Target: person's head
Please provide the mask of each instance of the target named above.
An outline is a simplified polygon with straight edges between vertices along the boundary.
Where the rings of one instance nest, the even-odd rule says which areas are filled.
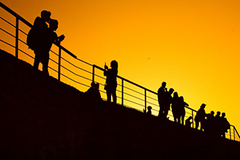
[[[221,116],[219,115],[221,114],[219,110],[217,113],[217,116]]]
[[[91,85],[91,87],[95,89],[99,89],[99,83],[92,82]]]
[[[177,98],[178,96],[178,92],[174,92],[173,97]]]
[[[213,115],[214,115],[214,111],[211,111],[210,114]]]
[[[222,117],[226,117],[224,116],[226,115],[224,111],[222,114]]]
[[[204,109],[206,105],[206,104],[203,103],[200,107],[202,109]]]
[[[184,100],[183,96],[180,96],[179,98],[181,102],[184,102]]]
[[[174,89],[172,88],[171,89],[170,87],[169,92],[171,95],[174,91]]]
[[[162,87],[166,88],[164,87],[166,87],[166,82],[162,82]]]
[[[148,106],[148,111],[151,111],[152,107],[150,106]]]
[[[112,60],[114,61],[111,61],[111,68],[116,69],[118,68],[118,62],[116,60]]]
[[[45,22],[49,22],[50,20],[51,12],[44,10],[41,12],[41,17]]]
[[[57,30],[58,26],[58,21],[53,19],[51,19],[50,22],[49,28],[53,30],[53,31]]]

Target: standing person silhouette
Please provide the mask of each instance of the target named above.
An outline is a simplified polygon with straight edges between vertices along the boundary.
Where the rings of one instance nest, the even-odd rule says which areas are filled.
[[[174,122],[180,123],[180,119],[179,108],[180,108],[179,103],[179,99],[178,92],[174,92],[172,100],[172,111],[174,119]]]
[[[45,48],[48,31],[48,27],[47,23],[49,23],[51,19],[50,20],[51,12],[44,10],[41,13],[41,17],[37,17],[34,22],[34,24],[31,32],[31,29],[29,33],[30,34],[31,34],[30,36],[34,38],[30,38],[31,47],[30,48],[34,50],[35,55],[34,64],[33,63],[34,68],[38,69],[39,64],[40,62],[44,63],[42,55],[46,52]],[[43,72],[48,73],[45,66],[43,64]]]
[[[166,106],[164,108],[164,115],[163,113],[164,118],[167,118],[168,112],[170,110],[170,106],[172,103],[172,98],[173,100],[172,94],[174,91],[174,89],[172,88],[170,88],[169,91],[166,92],[165,95],[166,93],[165,100],[165,104]]]
[[[55,44],[60,45],[60,43],[65,37],[66,36],[62,35],[58,37],[56,33],[54,32],[57,30],[58,26],[58,21],[53,19],[51,19],[50,22],[49,29],[47,31],[44,42],[43,42],[44,44],[42,48],[42,53],[40,54],[40,58],[39,58],[43,65],[43,72],[44,72],[48,75],[49,75],[48,70],[49,54],[49,52],[53,43],[57,43]]]
[[[111,96],[113,97],[113,101],[116,105],[117,98],[116,96],[117,80],[118,68],[118,64],[116,60],[112,60],[114,61],[111,61],[111,69],[108,69],[108,67],[105,63],[104,69],[105,67],[104,72],[104,76],[106,76],[106,84],[104,89],[106,90],[107,94],[107,102],[111,102]]]
[[[202,131],[204,127],[203,128],[203,124],[205,120],[206,113],[205,112],[205,108],[206,104],[203,103],[200,107],[200,108],[197,112],[196,117],[195,115],[196,129],[197,129],[199,125],[200,122],[201,125],[200,130]]]
[[[157,116],[161,117],[163,116],[166,109],[166,98],[165,100],[167,90],[166,87],[166,82],[162,82],[162,84],[160,88],[158,90],[158,98],[159,108],[160,106],[159,115]]]
[[[221,127],[222,121],[220,114],[221,116],[221,112],[219,111],[217,111],[217,113],[214,119],[215,119],[214,122],[215,135],[218,137],[221,137],[221,129],[222,131]]]
[[[185,107],[188,106],[189,106],[184,100],[183,96],[180,96],[179,99],[179,108],[180,106],[179,110],[180,120],[180,124],[184,125],[184,119],[186,112],[185,111]]]
[[[34,26],[37,30],[38,29],[44,30],[48,28],[48,24],[47,26],[46,22],[49,23],[50,23],[51,17],[50,19],[51,13],[50,11],[43,10],[41,13],[41,17],[36,17],[35,21],[34,22]]]
[[[206,114],[207,119],[205,121],[204,131],[208,133],[213,135],[214,133],[214,123],[215,119],[214,115],[214,111],[212,111],[208,114]]]
[[[220,116],[221,120],[221,132],[220,132],[222,137],[225,138],[226,137],[225,134],[226,133],[229,128],[230,130],[230,124],[226,118],[225,117],[226,114],[223,112],[221,118]]]

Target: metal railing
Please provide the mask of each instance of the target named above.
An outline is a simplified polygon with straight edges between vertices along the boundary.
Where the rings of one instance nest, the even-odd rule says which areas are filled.
[[[51,70],[50,75],[63,82],[69,84],[82,91],[86,90],[90,87],[91,81],[100,83],[100,92],[105,94],[101,94],[102,98],[106,100],[106,92],[103,88],[105,83],[106,78],[102,76],[104,69],[96,65],[93,65],[85,61],[80,59],[75,55],[62,46],[54,44],[56,45],[52,47],[51,56],[48,68]],[[146,110],[147,106],[151,106],[153,115],[157,116],[159,111],[159,106],[157,98],[157,93],[142,86],[120,76],[117,76],[117,81],[118,85],[117,90],[117,98],[121,100],[121,105],[141,111]],[[34,53],[28,48],[26,42],[19,36],[24,36],[26,41],[27,34],[24,30],[19,27],[22,23],[29,31],[32,26],[33,25],[13,11],[2,3],[0,1],[0,5],[4,12],[9,14],[15,18],[15,25],[11,22],[1,17],[0,18],[4,24],[13,29],[15,33],[15,35],[6,30],[1,27],[0,30],[4,33],[9,36],[8,39],[12,38],[14,39],[8,40],[13,42],[13,45],[11,42],[7,42],[0,37],[0,41],[7,46],[14,49],[15,57],[19,59],[22,59],[27,62],[32,64],[34,57]],[[230,131],[226,134],[226,138],[233,140],[240,141],[240,137],[235,127],[231,125]],[[195,117],[197,111],[189,107],[185,107],[186,113],[185,118],[190,116]],[[173,121],[173,116],[171,110],[168,115],[168,118]],[[192,122],[192,129],[196,125]],[[19,52],[24,53],[19,55]],[[71,59],[71,63],[69,60],[66,59]]]

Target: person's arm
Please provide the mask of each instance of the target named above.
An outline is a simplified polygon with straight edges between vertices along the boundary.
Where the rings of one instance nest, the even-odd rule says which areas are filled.
[[[107,76],[108,72],[108,67],[105,62],[104,71],[104,76]]]

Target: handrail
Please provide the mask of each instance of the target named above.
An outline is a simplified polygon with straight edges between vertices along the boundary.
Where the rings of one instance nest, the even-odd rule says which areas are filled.
[[[62,68],[66,70],[74,75],[90,81],[94,81],[94,76],[99,77],[103,79],[105,79],[95,73],[95,68],[100,69],[98,70],[104,71],[104,69],[94,64],[91,64],[85,61],[80,59],[75,55],[71,52],[62,46],[57,44],[55,44],[59,49],[59,54],[52,52],[59,57],[58,62],[51,59],[55,64],[58,64],[58,71],[55,69],[49,66],[49,68],[56,72],[58,72],[58,80],[60,80],[60,76],[62,76],[78,84],[80,84],[84,86],[89,87],[89,86],[80,82],[61,73],[60,69]],[[127,101],[140,106],[145,107],[145,111],[146,109],[147,103],[153,105],[158,106],[158,102],[155,104],[146,99],[149,99],[154,100],[156,103],[157,99],[147,96],[147,93],[151,93],[155,95],[157,97],[158,93],[151,90],[125,78],[120,76],[117,76],[117,78],[121,79],[122,83],[123,84],[117,84],[122,87],[121,91],[117,91],[122,93],[121,97],[122,101],[122,105],[124,105],[124,101]],[[26,54],[32,58],[34,58],[33,57],[18,48],[18,40],[26,45],[26,43],[18,38],[18,29],[26,35],[27,34],[18,28],[18,23],[19,19],[21,21],[31,28],[33,25],[26,20],[1,2],[0,1],[0,6],[11,14],[16,17],[16,26],[15,26],[4,19],[0,17],[2,19],[6,22],[10,24],[12,26],[16,28],[16,36],[0,28],[1,30],[15,38],[16,38],[16,46],[14,46],[0,39],[0,41],[12,47],[16,48],[16,53],[18,50]],[[79,61],[92,67],[93,68],[92,72],[86,70],[81,68],[65,59],[61,57],[61,51],[63,51],[71,56],[75,59]],[[86,77],[80,76],[80,75],[61,65],[61,59],[65,61],[70,64],[76,68],[84,71],[85,72],[92,74],[92,79]],[[127,82],[141,89],[143,89],[144,93],[142,94],[139,92],[135,90],[129,88],[124,85],[124,82]],[[136,96],[126,93],[124,89],[129,89],[127,90],[133,91],[144,96],[144,98],[140,98]],[[125,98],[124,95],[130,96],[135,99],[144,102],[144,104],[141,104],[138,102],[131,100]],[[195,115],[197,111],[189,107],[184,107],[190,110],[192,111],[190,112],[185,112],[193,116],[195,112]],[[231,125],[238,136],[240,139],[240,136],[238,132],[235,127],[235,126]],[[153,108],[152,110],[154,111],[158,111],[159,110]],[[231,130],[230,132],[230,140],[231,138]],[[99,92],[103,92],[105,91],[101,91]],[[17,58],[17,53],[16,56]]]

